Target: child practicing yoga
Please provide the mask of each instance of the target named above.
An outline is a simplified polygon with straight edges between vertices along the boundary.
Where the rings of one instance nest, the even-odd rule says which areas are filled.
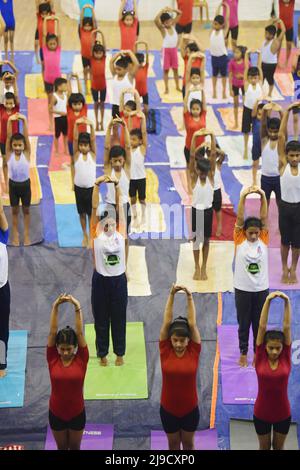
[[[147,134],[143,133],[138,127],[134,129],[130,130],[131,156],[131,174],[129,190],[129,194],[131,202],[132,220],[132,230],[141,231],[145,231],[146,219],[146,181],[145,160],[147,148]],[[141,206],[141,218],[139,221],[137,210],[137,195]]]
[[[225,42],[225,39],[229,30],[229,7],[225,2],[226,13],[225,17],[219,14],[216,15],[212,23],[212,31],[210,35],[210,51],[211,55],[212,67],[213,99],[217,99],[217,79],[220,74],[222,78],[223,95],[223,99],[227,98],[226,88],[227,84],[228,68],[228,53]]]
[[[141,97],[143,101],[143,110],[147,118],[148,115],[149,107],[148,81],[149,61],[149,47],[147,41],[137,41],[135,47],[136,55],[139,65],[135,77],[135,87]],[[145,49],[145,54],[139,51],[138,49],[140,45],[144,45]]]
[[[186,82],[193,83],[193,78],[191,72],[192,68],[194,72],[196,69],[200,70],[201,84],[202,82],[204,86],[205,72],[205,49],[201,46],[199,42],[193,35],[187,34],[182,34],[180,41],[180,50],[181,56],[184,62],[184,66],[183,81],[182,90],[183,98],[185,97],[186,89]],[[197,79],[197,86],[199,83]]]
[[[121,45],[120,50],[128,50],[135,51],[135,46],[137,39],[138,24],[137,11],[137,5],[136,0],[133,0],[133,11],[126,11],[125,7],[127,0],[121,0],[119,11],[119,23],[121,39]]]
[[[213,133],[205,128],[195,132],[192,139],[189,165],[192,191],[192,230],[193,252],[195,265],[195,269],[193,279],[204,281],[208,279],[207,270],[207,263],[209,251],[209,245],[212,232],[213,211],[214,187],[214,183],[216,160],[216,141]],[[201,158],[196,151],[196,143],[199,136],[203,137],[207,136],[211,136],[211,147],[210,160]],[[200,243],[202,243],[202,264],[200,269]]]
[[[252,133],[253,137],[252,154],[252,173],[253,185],[257,187],[257,174],[259,167],[259,160],[261,156],[261,126],[262,110],[265,103],[258,99],[255,103],[252,112]]]
[[[275,84],[274,79],[274,75],[277,67],[278,57],[278,53],[281,47],[285,32],[285,27],[282,21],[278,20],[281,27],[280,33],[276,38],[277,29],[274,24],[268,25],[265,29],[265,40],[262,46],[261,51],[262,63],[263,81],[266,80],[269,86],[269,92],[268,96],[272,98],[272,94]],[[274,21],[277,22],[277,20]]]
[[[90,247],[90,242],[87,230],[88,225],[90,235],[91,233],[92,196],[94,184],[96,179],[96,146],[95,133],[92,121],[90,121],[85,117],[76,120],[74,128],[74,142],[73,146],[74,156],[74,189],[77,209],[83,234],[82,246],[86,248]],[[91,128],[90,134],[86,132],[78,134],[78,125],[83,124]]]
[[[99,29],[93,32],[96,34],[94,46],[92,48],[92,56],[90,61],[91,71],[91,90],[94,103],[94,107],[96,126],[96,131],[104,131],[104,115],[106,95],[106,49],[105,41],[103,33]],[[100,112],[100,123],[99,120],[99,110]]]
[[[12,62],[14,62],[14,45],[15,23],[14,9],[13,2],[15,0],[0,0],[0,6],[1,14],[6,26],[4,36],[5,58],[8,61],[8,44],[10,44],[11,58]]]
[[[26,117],[17,113],[8,118],[6,150],[8,170],[9,180],[9,195],[12,212],[12,246],[20,246],[18,225],[19,223],[19,204],[21,199],[24,220],[24,246],[31,245],[30,234],[30,212],[31,196],[30,169],[31,147],[28,134],[28,129]],[[13,121],[23,121],[23,134],[19,133],[13,134]]]
[[[245,89],[244,85],[245,65],[245,58],[246,48],[242,46],[237,46],[234,50],[234,57],[230,60],[228,69],[229,71],[229,78],[230,96],[232,96],[234,101],[234,129],[237,129],[239,124],[238,123],[239,99],[240,91],[241,91],[244,103]]]
[[[85,89],[86,94],[88,94],[88,79],[90,76],[90,72],[92,52],[93,42],[94,38],[93,31],[97,29],[97,23],[95,15],[94,10],[90,5],[84,5],[81,11],[80,23],[79,34],[80,32],[81,52],[83,69]],[[92,11],[92,17],[88,16],[85,16],[85,11],[88,9]]]
[[[112,91],[113,95],[112,100],[112,118],[119,116],[120,112],[119,110],[121,93],[125,89],[132,88],[134,83],[134,79],[139,65],[138,61],[134,53],[130,50],[125,50],[119,52],[112,57],[110,63],[110,67],[111,73],[113,77],[112,86]],[[131,67],[129,69],[129,63],[131,63]]]
[[[169,78],[169,70],[172,69],[174,74],[174,78],[176,86],[176,91],[181,91],[179,84],[178,65],[178,54],[177,50],[178,42],[178,35],[176,31],[175,27],[179,20],[181,16],[181,11],[167,7],[160,11],[157,15],[155,19],[155,24],[159,30],[163,38],[163,68],[164,74],[165,94],[169,94],[169,86],[168,82]]]
[[[44,2],[36,0],[37,16],[37,27],[35,37],[35,52],[36,60],[38,64],[42,64],[42,71],[43,69],[43,64],[44,60],[43,53],[43,37],[44,21],[47,17],[51,17],[55,15],[53,1]],[[47,23],[47,34],[55,34],[55,21],[52,17]]]
[[[50,104],[50,112],[52,113],[54,120],[54,127],[55,133],[54,142],[54,146],[56,157],[59,153],[59,140],[61,134],[63,136],[64,150],[64,154],[68,156],[68,151],[67,138],[68,132],[67,109],[67,103],[68,99],[67,92],[67,80],[63,78],[57,78],[54,83],[54,92],[52,96],[52,100]]]
[[[45,91],[48,97],[49,126],[49,130],[53,132],[53,118],[51,110],[51,106],[53,97],[54,87],[55,80],[61,76],[61,39],[59,23],[59,17],[47,16],[44,21],[43,32],[43,45],[42,52],[43,50],[44,68],[44,79]],[[47,33],[47,22],[51,20],[55,20],[55,34],[51,34]]]

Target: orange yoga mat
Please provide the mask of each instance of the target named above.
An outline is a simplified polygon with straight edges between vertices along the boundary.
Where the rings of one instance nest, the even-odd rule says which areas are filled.
[[[49,131],[48,103],[46,99],[28,99],[28,112],[29,134],[32,135],[53,135],[53,132]]]
[[[49,163],[49,171],[58,171],[68,169],[70,165],[71,159],[70,160],[70,155],[64,153],[63,150],[63,143],[62,139],[60,139],[59,144],[59,152],[61,152],[57,155],[55,154],[54,145],[52,146],[50,162]]]

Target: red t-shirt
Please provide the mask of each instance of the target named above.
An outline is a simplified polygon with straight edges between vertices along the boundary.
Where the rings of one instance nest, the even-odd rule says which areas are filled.
[[[75,115],[75,113],[72,108],[73,107],[67,106],[67,111],[68,131],[68,140],[69,142],[73,142],[74,134],[74,130],[75,122],[79,119],[83,117],[87,117],[87,107],[88,106],[84,105],[79,115]],[[79,124],[79,133],[84,132],[86,132],[87,129],[85,124],[81,124],[80,126]]]
[[[286,29],[288,30],[292,28],[293,28],[294,18],[294,16],[295,0],[291,0],[288,4],[284,3],[283,0],[279,0],[279,16],[285,25]]]
[[[1,144],[5,144],[7,139],[7,125],[9,117],[10,117],[14,114],[18,113],[20,109],[19,105],[16,105],[12,110],[10,114],[7,113],[5,106],[2,103],[0,106],[0,121],[1,131],[0,140]],[[17,121],[13,121],[12,126],[12,134],[18,133],[19,131],[19,122]]]
[[[141,129],[142,118],[136,115],[132,116],[133,117],[125,116],[124,113],[120,113],[120,117],[122,117],[126,123],[129,132],[133,129]],[[120,145],[124,147],[125,145],[125,133],[123,125],[121,128],[120,137]]]
[[[201,348],[201,344],[197,344],[191,340],[188,345],[185,353],[182,358],[177,357],[174,350],[170,339],[159,342],[162,374],[162,384],[161,405],[167,412],[179,418],[188,414],[198,406],[197,381],[197,372]]]
[[[202,61],[202,59],[198,57],[194,60],[193,60],[192,64],[192,68],[196,68],[201,69]],[[183,85],[187,84],[186,83],[186,74],[187,66],[189,58],[187,55],[184,58],[184,70],[183,81]]]
[[[135,47],[135,43],[137,40],[137,32],[138,20],[135,16],[133,24],[131,27],[127,27],[122,20],[119,20],[120,31],[121,35],[121,50],[130,50],[134,51]]]
[[[193,18],[193,8],[194,0],[177,0],[178,9],[183,12],[178,24],[184,26],[192,22]]]
[[[43,27],[44,19],[38,12],[37,14],[37,26],[39,37],[39,45],[41,49],[43,46]],[[55,21],[53,20],[47,20],[47,32],[51,34],[55,34]],[[52,16],[53,15],[56,13],[52,12]]]
[[[92,81],[91,88],[97,91],[105,90],[106,86],[106,78],[105,74],[106,66],[106,58],[104,55],[104,57],[99,60],[98,60],[93,57],[91,59],[91,63]]]
[[[92,48],[93,38],[92,31],[85,31],[81,26],[80,31],[81,53],[81,56],[87,59],[91,59],[92,55]]]
[[[191,113],[187,111],[184,115],[184,119],[186,131],[187,132],[185,145],[190,151],[192,139],[195,132],[206,127],[206,111],[202,111],[199,121],[195,121]],[[196,147],[200,146],[205,140],[205,136],[199,136],[196,141]]]
[[[291,410],[288,395],[288,381],[291,370],[291,346],[284,345],[282,352],[279,358],[279,363],[276,370],[272,370],[269,363],[267,353],[265,347],[265,343],[256,347],[256,370],[258,381],[258,395],[255,404],[254,411],[254,415],[259,419],[270,423],[274,423],[286,420],[291,414]]]
[[[138,68],[135,78],[136,82],[136,86],[135,87],[138,92],[142,97],[146,95],[148,92],[148,81],[147,83],[149,66],[150,65],[146,64],[142,67]]]
[[[78,351],[72,362],[68,367],[64,367],[55,345],[54,347],[47,347],[47,359],[51,383],[51,393],[49,407],[52,413],[57,417],[64,421],[68,421],[77,416],[83,411],[84,407],[83,388],[86,371],[89,358],[89,352],[87,347],[82,348],[78,346]]]

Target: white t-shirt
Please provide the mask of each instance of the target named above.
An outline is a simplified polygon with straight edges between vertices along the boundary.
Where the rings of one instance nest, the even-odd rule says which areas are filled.
[[[8,240],[9,231],[4,231],[0,229],[0,288],[1,288],[6,285],[6,284],[8,280],[8,259],[7,248],[6,248]],[[1,310],[1,305],[0,307],[0,312]]]
[[[116,231],[109,237],[104,231],[96,238],[94,240],[94,247],[95,263],[96,271],[103,276],[110,277],[122,275],[126,271],[125,252],[125,239],[120,233]]]
[[[235,229],[234,238],[236,249],[234,275],[234,287],[237,289],[248,292],[257,292],[265,290],[269,288],[268,257],[268,231],[264,230],[261,231],[260,238],[254,243],[248,241],[243,230],[239,230]]]

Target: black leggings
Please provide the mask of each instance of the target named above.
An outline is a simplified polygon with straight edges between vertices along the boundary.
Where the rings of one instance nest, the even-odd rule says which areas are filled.
[[[10,287],[8,281],[0,290],[0,370],[6,369],[7,365],[7,353],[9,334],[9,327],[10,305]]]
[[[125,355],[126,343],[126,315],[128,299],[127,280],[125,273],[119,276],[110,277],[101,275],[96,271],[94,271],[92,282],[92,308],[95,324],[97,356],[101,358],[106,357],[109,351],[109,333],[111,324],[111,329],[113,345],[113,350],[116,355],[121,357]]]

